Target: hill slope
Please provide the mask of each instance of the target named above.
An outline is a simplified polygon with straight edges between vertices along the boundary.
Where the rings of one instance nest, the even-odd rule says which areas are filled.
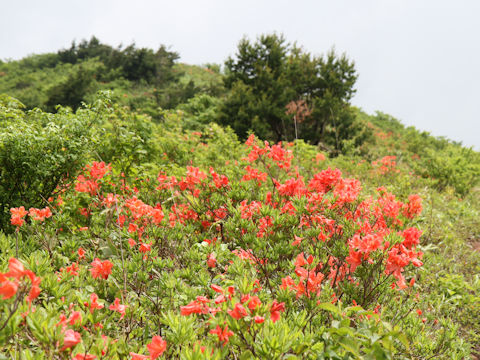
[[[234,132],[213,122],[223,99],[222,76],[216,70],[174,63],[171,70],[182,74],[163,88],[114,75],[105,83],[94,77],[88,81],[88,104],[71,109],[60,106],[52,113],[34,107],[48,108],[48,98],[72,79],[82,80],[81,74],[104,74],[105,63],[93,58],[74,63],[55,63],[57,54],[47,54],[0,65],[0,89],[23,100],[28,106],[6,95],[0,95],[0,202],[2,206],[0,244],[0,358],[61,359],[125,358],[238,359],[262,358],[385,359],[450,359],[475,358],[480,352],[480,252],[480,229],[479,154],[458,144],[417,131],[384,114],[369,115],[355,109],[355,117],[372,134],[360,145],[345,146],[343,153],[329,153],[325,144],[308,145],[302,140],[273,144],[251,136],[242,143]],[[159,109],[157,102],[177,98],[175,109]],[[193,80],[196,96],[170,95],[188,89]],[[94,95],[95,90],[113,88]]]

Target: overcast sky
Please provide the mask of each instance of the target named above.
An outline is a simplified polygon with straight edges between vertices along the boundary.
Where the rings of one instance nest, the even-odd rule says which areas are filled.
[[[296,42],[314,55],[321,55],[334,46],[338,52],[345,52],[349,58],[355,61],[359,76],[354,104],[371,113],[378,110],[392,115],[407,125],[412,125],[438,136],[444,136],[480,150],[480,121],[478,105],[480,101],[480,1],[476,0],[299,0],[295,1],[277,0],[246,0],[240,1],[218,0],[135,0],[79,0],[16,0],[2,2],[0,17],[0,59],[17,59],[33,53],[49,52],[69,47],[72,41],[97,36],[101,41],[115,46],[135,41],[138,46],[156,48],[161,44],[168,45],[181,56],[180,61],[192,64],[221,63],[229,56],[234,55],[237,43],[245,35],[254,40],[258,34],[273,32],[283,33],[288,41]]]

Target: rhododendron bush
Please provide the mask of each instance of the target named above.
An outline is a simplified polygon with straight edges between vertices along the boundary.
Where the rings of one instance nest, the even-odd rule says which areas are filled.
[[[314,156],[312,160],[299,159],[297,145],[263,143],[251,135],[240,153],[219,169],[189,165],[174,174],[165,166],[155,179],[144,175],[130,181],[118,168],[100,161],[90,162],[73,181],[57,189],[56,194],[43,209],[11,208],[11,225],[16,229],[11,238],[2,240],[0,279],[0,344],[7,357],[20,353],[26,358],[77,359],[144,359],[171,358],[191,359],[310,358],[340,359],[359,358],[410,358],[410,340],[401,329],[423,324],[414,307],[418,298],[417,270],[422,267],[422,252],[418,249],[422,232],[416,224],[422,209],[422,199],[415,194],[399,199],[384,187],[363,189],[360,180],[346,176],[338,169],[324,165],[325,156]]]

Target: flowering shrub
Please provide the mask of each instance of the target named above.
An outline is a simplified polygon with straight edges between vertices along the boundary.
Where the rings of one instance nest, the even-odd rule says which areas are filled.
[[[262,143],[252,135],[245,144],[242,155],[219,168],[188,165],[181,169],[163,169],[155,178],[141,177],[130,181],[110,163],[92,162],[44,209],[11,208],[11,221],[19,246],[19,258],[33,270],[26,270],[18,260],[10,260],[9,271],[0,274],[0,307],[7,318],[0,318],[0,340],[7,354],[23,353],[27,357],[37,353],[52,359],[143,359],[172,358],[195,359],[250,358],[385,358],[408,353],[410,341],[397,325],[408,324],[417,313],[410,308],[417,288],[416,271],[423,263],[420,246],[422,232],[415,223],[422,211],[422,199],[416,194],[400,199],[383,187],[363,190],[361,182],[328,165],[325,157],[308,154],[309,162],[299,158],[302,148],[296,145]],[[395,308],[401,316],[392,320],[382,312]]]
[[[12,109],[0,103],[0,145],[0,227],[8,231],[9,209],[24,206],[25,208],[45,206],[45,199],[48,199],[58,186],[63,184],[68,175],[79,170],[89,143],[89,119],[84,116],[75,116],[71,111],[61,110],[56,114],[48,114],[37,109],[33,111],[25,111],[17,109],[12,117]]]
[[[396,168],[397,163],[396,162],[396,156],[384,156],[383,158],[378,161],[377,161],[372,162],[372,165],[376,167],[379,174],[384,175],[390,173],[398,173],[401,171],[400,170]]]

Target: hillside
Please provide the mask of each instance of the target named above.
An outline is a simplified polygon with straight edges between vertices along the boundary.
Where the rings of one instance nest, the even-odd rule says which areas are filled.
[[[480,154],[451,141],[416,130],[383,113],[370,115],[348,105],[348,99],[332,96],[333,85],[317,84],[315,104],[306,111],[321,119],[326,97],[338,116],[329,119],[319,140],[297,137],[302,134],[317,124],[298,120],[301,112],[283,130],[286,142],[235,133],[240,123],[224,127],[225,103],[235,106],[236,94],[253,94],[247,83],[230,86],[216,65],[203,67],[177,63],[174,53],[167,69],[172,79],[161,83],[162,71],[153,70],[151,79],[126,79],[124,61],[107,66],[101,55],[69,63],[58,61],[58,54],[34,55],[23,60],[0,63],[0,291],[0,358],[51,359],[358,359],[477,359],[480,353]],[[72,79],[80,80],[89,78],[76,106],[52,105]],[[143,49],[117,50],[93,45],[126,60]],[[257,105],[266,117],[274,112],[264,102]],[[269,137],[275,129],[261,128]],[[254,111],[244,103],[240,111]],[[299,56],[305,65],[314,60]],[[72,45],[76,57],[83,53]]]
[[[78,45],[73,43],[71,48],[59,50],[58,52],[39,55],[32,55],[18,61],[0,62],[0,93],[5,93],[19,100],[29,109],[38,107],[44,110],[54,111],[57,104],[78,108],[82,101],[92,102],[99,90],[111,90],[116,101],[133,109],[158,115],[158,108],[172,108],[198,93],[218,95],[222,92],[222,81],[217,67],[210,64],[210,68],[177,63],[178,55],[161,46],[156,52],[150,49],[138,48],[133,44],[124,48],[115,48],[101,43],[94,37],[88,41],[84,40]]]

